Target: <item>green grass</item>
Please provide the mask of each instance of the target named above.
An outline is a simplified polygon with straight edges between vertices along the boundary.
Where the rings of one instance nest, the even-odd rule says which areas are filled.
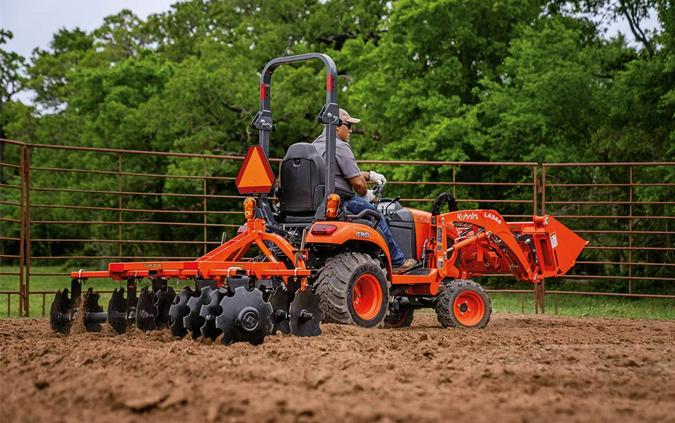
[[[48,291],[53,292],[66,288],[70,289],[70,279],[69,272],[77,269],[68,268],[57,266],[39,266],[31,267],[30,292]],[[44,313],[47,317],[54,294],[45,294],[43,303],[43,294],[31,294],[29,308],[31,317],[41,317]],[[81,288],[85,292],[90,286],[99,291],[110,291],[121,286],[126,288],[126,281],[119,282],[101,278],[102,279],[89,279]],[[0,275],[0,291],[19,291],[19,276]],[[19,295],[11,295],[9,317],[18,317]],[[8,317],[7,308],[8,302],[6,294],[0,294],[0,318]],[[110,293],[101,293],[99,304],[106,310],[110,297]],[[18,273],[18,268],[7,266],[1,266],[0,272],[9,273]],[[173,279],[169,284],[175,288],[187,285],[184,281],[179,284]],[[54,274],[59,272],[62,276],[43,276],[39,274]]]
[[[666,320],[675,319],[675,299],[639,298],[611,297],[549,294],[546,298],[546,314],[555,314],[563,316],[586,317],[616,317],[636,319],[659,319]],[[520,313],[524,311],[527,314],[534,313],[534,294],[504,294],[492,293],[490,295],[494,312]]]
[[[70,289],[70,280],[69,271],[78,269],[73,269],[56,266],[38,266],[36,267],[31,267],[30,288],[30,292],[41,291],[54,291],[66,288]],[[118,287],[119,283],[113,281],[108,279],[90,279],[88,283],[83,286],[83,292],[90,286],[102,291],[108,291]],[[18,291],[19,287],[19,276],[0,275],[0,291]],[[30,297],[30,313],[31,317],[41,317],[43,308],[43,295],[33,294]],[[18,317],[18,309],[19,299],[18,295],[11,295],[10,306],[10,317]],[[3,293],[0,297],[0,317],[7,317],[7,295]],[[50,306],[53,299],[53,294],[46,294],[44,304],[46,316],[48,315]],[[0,272],[7,273],[18,273],[18,267],[6,266],[0,266]],[[99,302],[105,309],[107,305],[110,294],[102,294]],[[43,273],[60,273],[64,276],[39,276]]]
[[[616,297],[587,297],[575,295],[546,295],[546,314],[557,314],[563,316],[588,317],[616,317],[638,319],[675,319],[675,299],[639,299]],[[66,275],[71,269],[55,266],[41,266],[31,268],[31,278],[30,285],[31,291],[53,291],[70,287],[70,278]],[[534,294],[505,294],[491,293],[493,309],[496,313],[534,313]],[[92,286],[100,290],[112,290],[120,285],[116,282],[105,279],[91,279],[82,289]],[[18,277],[2,275],[0,279],[0,291],[18,291]],[[42,315],[42,295],[31,295],[30,302],[31,316],[38,317]],[[0,317],[7,317],[7,295],[0,295]],[[10,316],[18,317],[18,296],[12,294]],[[45,312],[48,314],[53,295],[47,294],[45,300]],[[105,309],[110,295],[102,293],[100,303]],[[1,272],[18,272],[16,267],[2,266]],[[65,276],[38,276],[39,273],[61,273]],[[175,281],[171,281],[172,286],[176,287]]]

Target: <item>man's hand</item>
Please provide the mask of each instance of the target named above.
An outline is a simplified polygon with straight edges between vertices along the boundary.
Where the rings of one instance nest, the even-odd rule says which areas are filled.
[[[369,189],[368,189],[366,193],[362,198],[366,200],[367,202],[372,203],[376,198],[373,192],[373,190]]]
[[[371,170],[369,173],[369,180],[374,182],[379,185],[387,184],[386,183],[387,181],[384,175],[381,174]]]

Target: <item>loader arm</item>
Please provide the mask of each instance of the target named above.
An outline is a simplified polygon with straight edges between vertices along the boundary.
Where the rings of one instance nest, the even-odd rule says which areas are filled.
[[[444,262],[439,269],[443,275],[463,278],[488,273],[511,273],[518,279],[538,283],[544,278],[562,275],[572,267],[587,242],[559,222],[551,216],[534,216],[531,222],[508,223],[496,210],[479,209],[466,211],[456,211],[436,216],[436,226],[432,225],[437,236],[436,263]],[[460,232],[457,228],[464,229],[463,235],[453,239],[452,235]]]

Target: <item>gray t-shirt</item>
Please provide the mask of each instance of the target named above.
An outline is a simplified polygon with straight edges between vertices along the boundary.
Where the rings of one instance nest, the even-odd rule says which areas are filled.
[[[345,195],[353,195],[354,193],[351,185],[348,180],[361,174],[361,172],[358,166],[350,145],[336,136],[336,165],[335,187],[338,194]],[[321,156],[326,160],[326,131],[324,127],[323,132],[313,142],[313,144]]]

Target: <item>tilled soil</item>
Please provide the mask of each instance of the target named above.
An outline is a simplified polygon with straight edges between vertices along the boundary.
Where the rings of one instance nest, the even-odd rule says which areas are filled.
[[[283,335],[268,337],[263,345],[238,344],[231,346],[173,339],[167,331],[144,333],[134,331],[117,337],[108,327],[101,333],[75,333],[66,337],[52,333],[46,320],[0,320],[0,422],[67,421],[117,422],[180,421],[416,421],[527,422],[572,421],[607,422],[642,421],[675,422],[675,322],[496,314],[485,330],[443,330],[432,313],[418,313],[411,329],[370,329],[324,324],[322,337],[304,338]]]

